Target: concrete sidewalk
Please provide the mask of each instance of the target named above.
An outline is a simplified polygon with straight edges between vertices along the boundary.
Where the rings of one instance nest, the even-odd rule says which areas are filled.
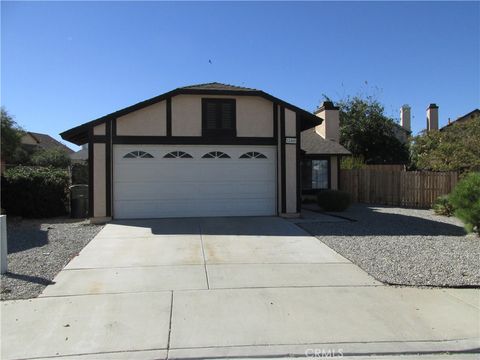
[[[38,299],[2,302],[2,359],[64,358],[69,359],[138,359],[301,356],[313,351],[352,355],[451,352],[463,352],[480,348],[480,291],[473,289],[420,289],[383,286],[353,264],[290,222],[277,218],[209,218],[124,221],[107,225],[98,235],[55,279],[55,284],[48,286]]]

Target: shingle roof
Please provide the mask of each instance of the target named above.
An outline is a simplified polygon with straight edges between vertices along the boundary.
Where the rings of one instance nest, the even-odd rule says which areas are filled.
[[[210,82],[212,83],[207,83],[191,85],[179,88],[182,89],[203,90],[211,90],[232,91],[259,91],[259,90],[252,88],[243,87],[215,82]]]
[[[311,128],[301,132],[301,149],[307,154],[314,154],[337,155],[350,155],[351,153],[341,145],[335,141],[322,138],[315,130],[315,128]]]
[[[73,153],[74,151],[62,143],[56,140],[49,135],[47,134],[38,133],[32,132],[28,132],[28,134],[32,136],[37,142],[37,146],[38,146],[44,149],[50,149],[59,147],[66,151],[69,154]]]

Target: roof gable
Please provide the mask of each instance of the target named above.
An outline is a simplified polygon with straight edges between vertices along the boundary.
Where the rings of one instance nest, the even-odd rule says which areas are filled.
[[[60,134],[62,138],[78,145],[84,144],[88,142],[88,135],[89,129],[101,124],[108,120],[116,118],[141,109],[171,97],[184,94],[199,95],[219,95],[242,96],[258,96],[279,104],[296,112],[300,115],[302,123],[302,129],[307,129],[319,124],[322,120],[313,114],[306,111],[260,90],[213,82],[215,83],[208,83],[181,87],[155,97],[146,100],[91,121],[70,129]]]

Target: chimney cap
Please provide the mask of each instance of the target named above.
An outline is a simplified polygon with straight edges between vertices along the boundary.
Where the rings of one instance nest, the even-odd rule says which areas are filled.
[[[314,112],[315,114],[324,110],[339,110],[339,107],[334,105],[332,101],[323,101],[319,108]]]
[[[407,104],[405,104],[401,106],[401,109],[411,109],[411,106]]]
[[[428,107],[427,109],[438,108],[438,107],[435,103],[431,103]]]

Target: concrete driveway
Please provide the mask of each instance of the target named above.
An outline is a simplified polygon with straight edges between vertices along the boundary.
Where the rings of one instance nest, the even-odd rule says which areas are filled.
[[[256,218],[225,218],[137,220],[110,223],[74,258],[37,299],[2,302],[2,359],[50,358],[83,359],[148,359],[303,355],[312,355],[324,352],[332,354],[421,353],[444,351],[466,351],[479,347],[479,290],[455,290],[400,288],[384,286],[334,251],[290,222],[279,218],[260,217]]]

